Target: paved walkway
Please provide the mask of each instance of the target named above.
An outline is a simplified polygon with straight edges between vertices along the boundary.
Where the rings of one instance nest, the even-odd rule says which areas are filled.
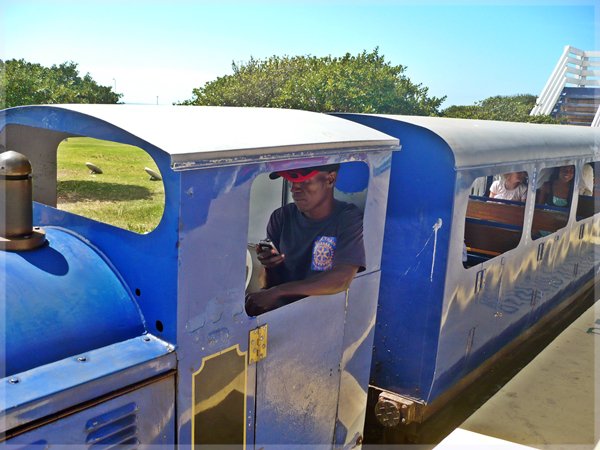
[[[566,329],[543,351],[457,429],[439,444],[436,450],[463,449],[521,449],[525,446],[547,450],[600,450],[600,302],[597,302]]]

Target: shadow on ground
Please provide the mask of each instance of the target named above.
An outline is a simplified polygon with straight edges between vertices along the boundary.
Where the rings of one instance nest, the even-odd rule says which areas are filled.
[[[135,185],[105,182],[93,180],[64,180],[58,182],[57,189],[59,202],[66,203],[72,203],[80,201],[125,201],[149,199],[152,198],[152,191],[146,187]]]

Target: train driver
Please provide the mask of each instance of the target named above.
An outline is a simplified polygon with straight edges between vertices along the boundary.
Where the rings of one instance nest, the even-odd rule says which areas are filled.
[[[246,310],[249,315],[257,315],[290,303],[306,296],[335,294],[347,290],[356,273],[365,270],[365,253],[363,239],[363,219],[361,211],[353,204],[340,201],[334,198],[334,188],[340,164],[332,164],[270,173],[271,180],[282,177],[291,183],[291,191],[293,202],[275,210],[271,215],[267,228],[267,235],[274,247],[256,246],[257,256],[262,265],[260,280],[262,290],[246,295]]]

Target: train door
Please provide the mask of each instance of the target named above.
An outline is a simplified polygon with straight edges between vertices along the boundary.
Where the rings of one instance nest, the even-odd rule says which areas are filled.
[[[573,231],[574,237],[579,244],[579,248],[577,254],[577,260],[573,266],[574,278],[584,277],[593,270],[595,261],[595,252],[594,237],[598,239],[598,229],[600,221],[592,217],[599,212],[600,196],[600,178],[598,175],[598,168],[600,168],[600,161],[583,164],[579,179],[578,200],[576,216],[577,223]]]
[[[465,232],[466,260],[464,264],[470,273],[471,294],[475,300],[479,310],[479,326],[471,331],[474,339],[473,350],[477,350],[478,342],[486,344],[506,329],[506,323],[513,323],[522,316],[520,300],[515,298],[524,270],[518,262],[520,258],[518,246],[522,238],[528,187],[528,173],[520,167],[516,168],[511,167],[500,171],[496,167],[493,174],[475,179],[471,187],[465,218]]]
[[[531,297],[531,321],[535,322],[551,305],[561,290],[565,289],[572,280],[572,271],[567,268],[567,257],[569,253],[569,231],[566,227],[569,219],[573,195],[574,166],[566,165],[541,170],[535,184],[536,188],[536,204],[532,220],[531,235],[535,256],[533,275],[533,285]],[[565,183],[572,185],[565,191],[558,191],[558,180],[562,171],[570,171],[571,179]]]
[[[336,199],[352,203],[364,212],[370,202],[363,224],[368,269],[356,276],[348,291],[332,295],[306,297],[256,317],[256,329],[250,332],[248,384],[254,392],[254,421],[253,434],[254,448],[340,448],[348,445],[359,446],[362,438],[379,282],[383,220],[388,179],[389,155],[369,156],[377,167],[383,167],[370,182],[378,188],[372,190],[371,198],[367,196],[367,187],[370,183],[369,166],[361,161],[342,163],[338,176],[335,193]],[[248,242],[255,242],[266,237],[266,226],[271,212],[277,207],[290,201],[289,188],[278,180],[273,182],[265,172],[254,180],[251,192]],[[256,289],[256,269],[258,261],[252,262],[253,272],[248,283],[249,289]]]
[[[470,274],[466,292],[473,300],[480,310],[478,316],[481,324],[487,322],[498,310],[499,293],[504,269],[504,257],[498,257],[503,251],[505,244],[501,239],[514,239],[511,232],[507,232],[503,227],[501,213],[494,210],[502,206],[495,202],[491,202],[489,198],[489,187],[493,179],[492,175],[475,178],[472,184],[467,201],[466,215],[464,219],[465,227],[463,264]],[[473,329],[472,333],[478,332],[478,341],[485,342],[489,339],[483,335],[494,331],[488,326],[481,327],[477,330]],[[505,238],[504,233],[510,234]]]
[[[249,384],[253,385],[255,394],[254,435],[255,448],[279,448],[283,446],[305,446],[332,445],[340,385],[340,362],[342,357],[347,298],[347,291],[333,295],[308,297],[257,316],[257,328],[251,332],[249,340]],[[266,226],[271,212],[288,201],[289,187],[280,179],[271,181],[265,172],[254,180],[251,193],[248,243],[254,243],[266,237]],[[248,282],[249,292],[258,289],[257,275],[260,271],[260,265],[252,248],[248,248],[252,261],[252,272]]]
[[[255,448],[268,447],[274,448],[302,446],[332,446],[339,391],[340,377],[339,369],[341,360],[346,300],[346,292],[330,296],[310,297],[259,316],[259,327],[266,327],[267,354],[265,358],[257,362],[255,370],[256,383]]]

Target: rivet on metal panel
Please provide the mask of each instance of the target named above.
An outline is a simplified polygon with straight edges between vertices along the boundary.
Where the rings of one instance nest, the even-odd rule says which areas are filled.
[[[87,362],[87,358],[84,356],[80,356],[75,359],[79,362]]]
[[[20,381],[20,379],[16,377],[13,377],[8,380],[9,384],[18,384]]]

